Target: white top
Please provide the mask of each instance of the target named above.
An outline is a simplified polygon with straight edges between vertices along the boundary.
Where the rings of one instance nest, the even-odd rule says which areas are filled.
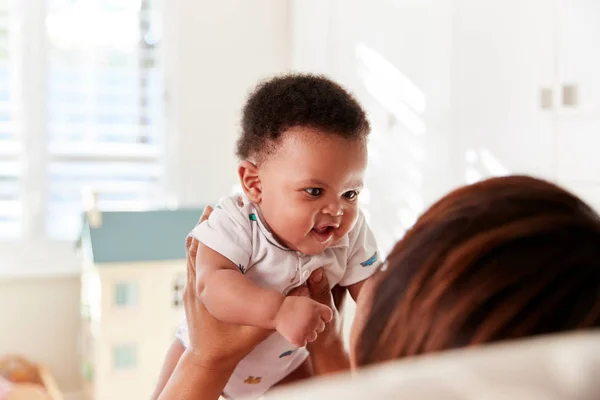
[[[314,379],[291,387],[285,387],[267,394],[266,399],[289,400],[330,400],[334,399],[355,400],[369,399],[386,400],[407,399],[434,400],[592,400],[600,398],[600,331],[592,330],[587,332],[552,335],[448,351],[417,357],[412,357],[378,365],[345,374]]]
[[[207,221],[196,227],[192,232],[193,236],[208,247],[221,254],[232,262],[251,280],[260,287],[281,292],[287,294],[290,290],[303,284],[314,270],[323,267],[330,286],[336,285],[349,286],[364,280],[371,276],[377,269],[380,262],[374,237],[364,218],[364,214],[360,211],[357,223],[351,231],[339,241],[317,256],[310,256],[289,249],[279,243],[261,220],[259,210],[244,197],[241,201],[239,195],[221,199]],[[235,398],[242,396],[260,396],[270,387],[298,367],[306,358],[308,354],[305,349],[296,349],[279,334],[274,333],[250,353],[238,366],[225,391],[228,396]],[[177,336],[186,348],[189,342],[187,328],[184,322]]]

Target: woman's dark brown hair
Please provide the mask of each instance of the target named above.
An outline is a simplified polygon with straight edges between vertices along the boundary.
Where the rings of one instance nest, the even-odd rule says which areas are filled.
[[[527,336],[596,327],[600,326],[600,218],[592,209],[577,197],[551,183],[525,176],[511,176],[491,179],[458,189],[434,204],[395,247],[388,258],[387,268],[376,276],[373,288],[372,307],[356,347],[358,364],[362,365],[453,348]]]

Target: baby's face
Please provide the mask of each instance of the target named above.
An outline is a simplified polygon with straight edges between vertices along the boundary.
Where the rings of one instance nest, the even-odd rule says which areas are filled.
[[[266,223],[281,243],[294,250],[311,255],[316,255],[337,242],[351,230],[356,222],[358,214],[358,196],[363,186],[363,179],[367,163],[366,143],[362,140],[350,140],[303,127],[293,128],[284,135],[276,151],[272,154],[260,165],[259,172],[262,190],[259,206]]]

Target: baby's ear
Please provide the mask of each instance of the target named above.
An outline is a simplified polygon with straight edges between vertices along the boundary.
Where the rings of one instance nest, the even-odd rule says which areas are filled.
[[[238,174],[243,191],[251,202],[258,204],[262,198],[262,187],[259,175],[259,168],[252,162],[246,160],[240,162],[238,166]]]

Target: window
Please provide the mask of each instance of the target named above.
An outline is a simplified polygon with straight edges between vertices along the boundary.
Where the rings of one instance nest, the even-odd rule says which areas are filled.
[[[157,47],[160,35],[157,13],[149,0],[48,0],[46,24],[48,39],[48,91],[47,130],[50,161],[47,171],[48,192],[47,213],[47,232],[51,238],[72,239],[77,233],[80,218],[82,190],[98,192],[100,209],[152,208],[160,197],[161,166],[160,159],[162,100],[162,77],[157,60]]]
[[[118,307],[132,307],[137,305],[137,285],[133,282],[117,282],[114,287],[114,304]]]
[[[17,103],[15,96],[15,70],[14,66],[15,56],[14,49],[15,15],[13,4],[9,1],[0,1],[0,240],[18,237],[22,235],[22,211],[20,183],[21,169],[20,159],[21,143],[19,139],[15,116]]]
[[[115,371],[121,370],[125,370],[134,368],[138,365],[137,358],[137,350],[135,345],[131,344],[127,344],[125,345],[118,345],[113,348],[113,367]]]
[[[76,239],[81,228],[84,194],[97,193],[101,210],[129,210],[155,208],[164,205],[163,147],[163,99],[164,87],[160,56],[161,26],[159,0],[0,0],[0,241],[12,240],[72,241]]]

